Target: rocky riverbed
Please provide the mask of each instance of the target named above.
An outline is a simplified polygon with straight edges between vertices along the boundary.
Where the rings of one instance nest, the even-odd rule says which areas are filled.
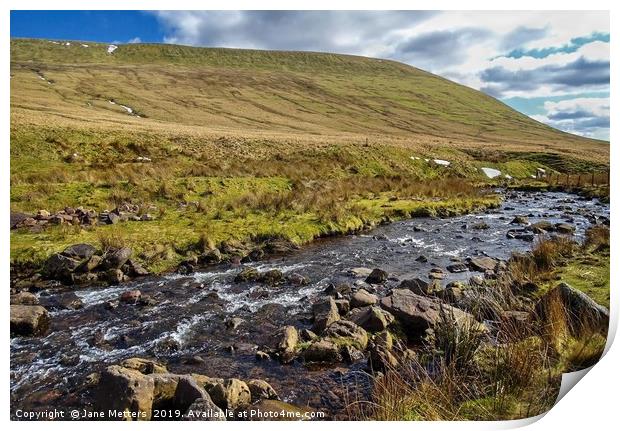
[[[91,287],[54,287],[35,292],[30,296],[23,294],[23,307],[34,307],[37,302],[49,310],[43,329],[38,337],[17,335],[11,339],[11,406],[13,417],[18,409],[41,411],[49,408],[97,410],[98,391],[111,381],[93,382],[95,373],[98,379],[131,378],[153,386],[153,370],[132,372],[109,368],[131,358],[146,358],[164,366],[176,389],[189,374],[201,376],[185,384],[191,394],[195,384],[205,378],[222,378],[221,385],[202,385],[220,408],[231,400],[210,392],[225,393],[232,386],[246,390],[235,381],[249,382],[266,381],[282,401],[324,413],[326,418],[340,418],[352,392],[364,393],[369,384],[367,369],[415,353],[415,346],[401,345],[393,359],[385,355],[385,346],[394,342],[380,333],[395,319],[413,330],[424,331],[439,301],[453,302],[445,292],[457,292],[460,286],[478,284],[502,271],[504,261],[514,252],[529,250],[537,235],[562,234],[581,239],[589,225],[609,223],[609,205],[562,193],[509,193],[500,209],[448,219],[420,218],[382,226],[366,234],[320,240],[298,251],[257,262],[220,264],[185,274],[146,276],[124,283]],[[425,312],[413,319],[407,308],[413,303]],[[248,395],[246,403],[258,401]],[[187,408],[186,398],[180,403]]]

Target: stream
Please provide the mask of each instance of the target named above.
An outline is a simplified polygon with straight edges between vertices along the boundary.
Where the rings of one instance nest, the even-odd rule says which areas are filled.
[[[242,265],[221,264],[189,275],[150,276],[119,286],[83,288],[74,290],[83,303],[83,309],[51,311],[51,327],[47,336],[36,338],[11,338],[10,359],[11,415],[18,409],[31,410],[89,408],[91,401],[88,390],[83,390],[87,375],[131,357],[154,358],[166,364],[170,372],[203,374],[213,377],[249,379],[258,378],[268,381],[284,401],[325,411],[328,418],[339,418],[350,394],[354,389],[369,384],[364,371],[365,361],[326,367],[309,367],[298,361],[285,365],[273,360],[256,361],[256,350],[271,345],[275,332],[285,324],[308,329],[311,325],[311,303],[329,284],[337,282],[360,283],[365,279],[352,276],[349,271],[355,267],[380,268],[390,273],[390,281],[377,289],[381,295],[404,279],[426,276],[433,267],[445,268],[457,258],[463,259],[483,255],[506,260],[513,251],[530,250],[533,242],[507,238],[507,230],[521,227],[509,224],[516,215],[525,216],[533,223],[544,220],[554,223],[567,222],[574,226],[576,239],[583,239],[585,230],[593,223],[609,221],[609,205],[563,193],[539,193],[509,192],[500,208],[481,213],[449,218],[418,218],[382,226],[364,234],[319,240],[291,254]],[[310,284],[303,286],[284,285],[271,287],[256,283],[233,283],[234,276],[247,264],[260,270],[279,269],[285,274],[294,272],[309,278]],[[156,300],[153,306],[120,305],[116,308],[108,307],[106,302],[117,299],[122,292],[137,289]],[[466,280],[476,273],[467,271],[460,273],[448,273],[442,284],[455,280]],[[244,320],[238,327],[231,329],[224,323],[233,316]],[[55,295],[60,293],[41,291],[38,296]],[[485,229],[474,229],[482,221],[489,226]]]

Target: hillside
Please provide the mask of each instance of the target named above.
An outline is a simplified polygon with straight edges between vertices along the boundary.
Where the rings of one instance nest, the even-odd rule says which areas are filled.
[[[535,121],[487,95],[409,66],[391,61],[332,54],[196,48],[170,45],[121,45],[110,54],[105,44],[71,42],[69,46],[44,40],[13,40],[11,44],[11,103],[14,115],[37,112],[60,117],[64,120],[122,123],[139,123],[141,127],[161,127],[161,122],[243,133],[255,131],[291,134],[347,134],[405,138],[428,136],[494,143],[533,144],[538,148],[565,149],[590,158],[608,151],[596,142],[565,134]],[[130,118],[120,104],[130,107],[143,118],[139,120]]]
[[[144,224],[71,231],[62,225],[37,232],[16,230],[11,243],[13,257],[21,261],[35,261],[73,241],[97,241],[101,232],[126,237],[141,250],[163,242],[174,250],[165,259],[177,260],[199,240],[204,245],[227,239],[277,235],[302,243],[324,234],[348,232],[386,218],[400,218],[415,214],[464,212],[497,202],[479,194],[471,182],[488,183],[479,167],[494,167],[515,178],[529,178],[538,167],[570,173],[604,170],[609,164],[609,144],[563,133],[535,121],[487,95],[407,65],[391,61],[335,54],[194,48],[185,46],[137,44],[116,46],[89,42],[12,39],[11,44],[11,210],[31,213],[44,208],[54,212],[67,206],[82,206],[100,211],[128,201],[159,211],[147,228]],[[449,168],[427,161],[439,158],[450,162]]]

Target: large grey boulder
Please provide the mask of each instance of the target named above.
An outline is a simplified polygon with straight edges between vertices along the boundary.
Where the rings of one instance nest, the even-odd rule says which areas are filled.
[[[563,317],[569,325],[570,331],[577,336],[586,331],[593,330],[606,333],[609,325],[609,313],[608,309],[598,304],[592,299],[584,293],[576,289],[565,283],[561,283],[545,294],[535,306],[535,313],[538,318],[543,321],[549,321],[558,317]],[[562,312],[563,316],[556,316],[557,311]]]
[[[120,269],[128,260],[131,257],[132,251],[129,247],[122,247],[115,250],[111,250],[106,253],[101,264],[102,268],[107,269]]]
[[[116,365],[112,365],[105,369],[101,374],[98,385],[95,392],[95,408],[105,411],[112,410],[125,412],[131,416],[127,419],[146,420],[151,420],[154,389],[154,383],[152,378],[144,375],[138,371],[129,369]]]
[[[369,306],[367,307],[359,308],[352,311],[348,318],[348,319],[368,331],[375,332],[379,332],[384,330],[393,322],[394,318],[390,313],[376,306]]]
[[[314,318],[313,331],[317,333],[321,333],[334,322],[340,319],[336,303],[332,297],[325,297],[314,303],[312,307]]]
[[[10,305],[10,332],[12,336],[32,336],[43,335],[48,330],[50,322],[49,314],[44,307],[37,305]]]
[[[471,314],[446,304],[434,298],[426,297],[416,294],[406,289],[394,289],[391,295],[381,299],[381,307],[393,314],[403,325],[407,331],[407,335],[415,337],[423,334],[426,329],[434,327],[443,318],[447,318],[452,320],[457,324],[465,324],[467,323],[478,326],[480,330],[483,330],[483,325],[478,323]]]

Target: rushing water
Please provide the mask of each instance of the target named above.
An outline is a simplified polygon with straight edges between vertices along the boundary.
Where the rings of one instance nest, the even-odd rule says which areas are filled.
[[[325,410],[333,414],[344,406],[348,389],[364,383],[363,362],[326,368],[309,368],[298,362],[284,366],[275,361],[255,361],[256,349],[271,344],[276,330],[286,324],[307,328],[311,323],[310,303],[329,283],[340,280],[355,281],[347,272],[354,267],[382,268],[390,273],[391,279],[383,289],[389,289],[405,278],[425,276],[434,265],[444,268],[454,259],[484,255],[505,259],[514,251],[531,249],[531,242],[506,238],[506,232],[516,226],[509,224],[515,215],[526,215],[531,222],[547,220],[553,223],[568,221],[576,227],[576,236],[581,239],[588,225],[609,219],[609,205],[561,193],[511,193],[501,208],[483,213],[444,219],[420,218],[382,226],[367,234],[320,240],[294,254],[249,264],[263,270],[278,268],[285,273],[295,272],[310,278],[311,284],[301,287],[268,287],[258,284],[237,284],[232,281],[240,266],[221,265],[186,276],[176,275],[149,277],[120,286],[87,288],[76,290],[84,305],[83,309],[52,312],[52,326],[47,336],[38,338],[12,338],[11,343],[11,409],[31,409],[89,407],[89,392],[82,390],[87,375],[125,358],[137,356],[156,358],[167,363],[170,370],[177,373],[192,372],[216,377],[261,378],[269,381],[284,400]],[[147,307],[124,305],[112,309],[105,304],[130,289],[138,289],[156,299],[156,305]],[[232,317],[243,318],[243,323],[235,329],[227,329],[225,320]],[[470,278],[472,273],[449,274],[445,281]],[[477,230],[472,227],[484,221],[490,228]],[[427,258],[427,263],[415,260],[422,255]],[[42,292],[38,295],[56,295],[56,292]]]

